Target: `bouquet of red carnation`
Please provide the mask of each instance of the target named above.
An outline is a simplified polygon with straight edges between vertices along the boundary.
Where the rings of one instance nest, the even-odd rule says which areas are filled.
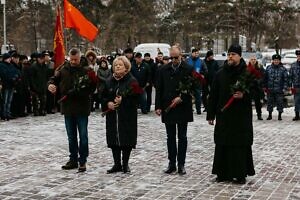
[[[57,101],[60,103],[66,100],[67,100],[68,96],[74,94],[75,94],[88,87],[93,84],[98,84],[99,80],[99,79],[96,74],[93,70],[89,70],[85,75],[77,77],[75,81],[74,80],[74,84],[73,88],[68,91],[66,95],[65,95]]]
[[[117,90],[117,96],[122,96],[122,98],[129,97],[127,96],[134,95],[138,95],[143,93],[144,91],[139,85],[137,81],[132,82],[129,86],[129,87],[122,91]],[[101,113],[102,118],[103,117],[108,113],[114,110],[108,108],[108,109]]]
[[[205,85],[206,83],[206,81],[203,75],[193,70],[191,76],[186,76],[183,80],[179,82],[179,85],[177,90],[179,93],[180,98],[182,94],[188,94],[192,95],[193,94],[195,89],[201,87],[201,85]],[[177,105],[174,100],[173,100],[169,106],[165,109],[165,112],[168,113],[171,109],[176,107]]]
[[[248,65],[248,66],[245,72],[240,75],[238,80],[231,86],[231,90],[233,94],[238,91],[244,93],[248,93],[250,92],[250,88],[252,84],[252,82],[256,79],[260,79],[262,76],[262,74],[251,65]],[[225,105],[221,110],[223,112],[233,103],[235,99],[233,95],[232,95]]]

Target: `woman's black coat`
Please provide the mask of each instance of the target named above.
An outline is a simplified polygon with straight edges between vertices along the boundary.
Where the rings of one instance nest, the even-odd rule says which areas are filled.
[[[135,148],[137,141],[137,110],[138,94],[132,94],[126,95],[122,97],[122,101],[117,110],[113,111],[107,113],[106,118],[106,132],[107,144],[109,148],[116,147],[130,147]],[[112,103],[114,100],[118,91],[118,95],[119,94],[129,89],[133,82],[137,82],[135,78],[129,73],[119,80],[116,80],[113,76],[108,79],[105,84],[105,88],[103,94],[103,104],[104,106],[103,111],[107,110],[107,103],[111,101]]]

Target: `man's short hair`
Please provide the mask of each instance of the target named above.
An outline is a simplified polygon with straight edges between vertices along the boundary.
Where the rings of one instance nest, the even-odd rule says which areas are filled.
[[[69,52],[70,57],[72,54],[72,56],[77,55],[79,55],[80,57],[81,53],[80,50],[77,48],[71,48]]]
[[[163,57],[163,52],[158,52],[157,56],[158,55],[162,55]]]
[[[200,50],[196,48],[194,48],[193,50],[192,48],[192,53],[197,52]]]

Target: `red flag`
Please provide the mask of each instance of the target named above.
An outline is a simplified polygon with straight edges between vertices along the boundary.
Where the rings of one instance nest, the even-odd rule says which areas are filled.
[[[81,12],[66,0],[64,0],[64,17],[65,27],[68,28],[74,28],[77,32],[77,33],[83,37],[87,38],[88,40],[92,42],[96,37],[98,33],[98,28],[95,26],[88,20],[83,16]]]
[[[54,45],[54,60],[55,64],[54,67],[56,68],[64,63],[65,59],[65,51],[64,44],[63,31],[62,27],[60,9],[58,5],[57,7],[56,24],[55,28]]]

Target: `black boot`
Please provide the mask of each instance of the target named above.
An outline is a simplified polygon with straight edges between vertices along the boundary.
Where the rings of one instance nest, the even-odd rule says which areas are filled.
[[[269,112],[269,116],[268,116],[267,120],[271,120],[272,118],[272,112]]]
[[[280,120],[281,122],[282,118],[281,115],[282,113],[283,112],[279,112],[278,115],[278,120]]]
[[[299,114],[299,112],[297,110],[295,113],[295,118],[294,116],[293,121],[298,121],[300,119]]]
[[[257,114],[257,119],[259,120],[263,120],[262,115],[261,114]]]
[[[128,165],[129,160],[131,151],[133,149],[129,148],[125,148],[127,149],[123,149],[122,152],[122,157],[123,167],[122,165],[123,169],[123,173],[130,173],[130,169]]]
[[[121,158],[121,151],[118,147],[117,149],[113,148],[112,151],[114,162],[114,164],[112,168],[108,170],[107,171],[108,174],[113,173],[120,172],[122,171]]]

